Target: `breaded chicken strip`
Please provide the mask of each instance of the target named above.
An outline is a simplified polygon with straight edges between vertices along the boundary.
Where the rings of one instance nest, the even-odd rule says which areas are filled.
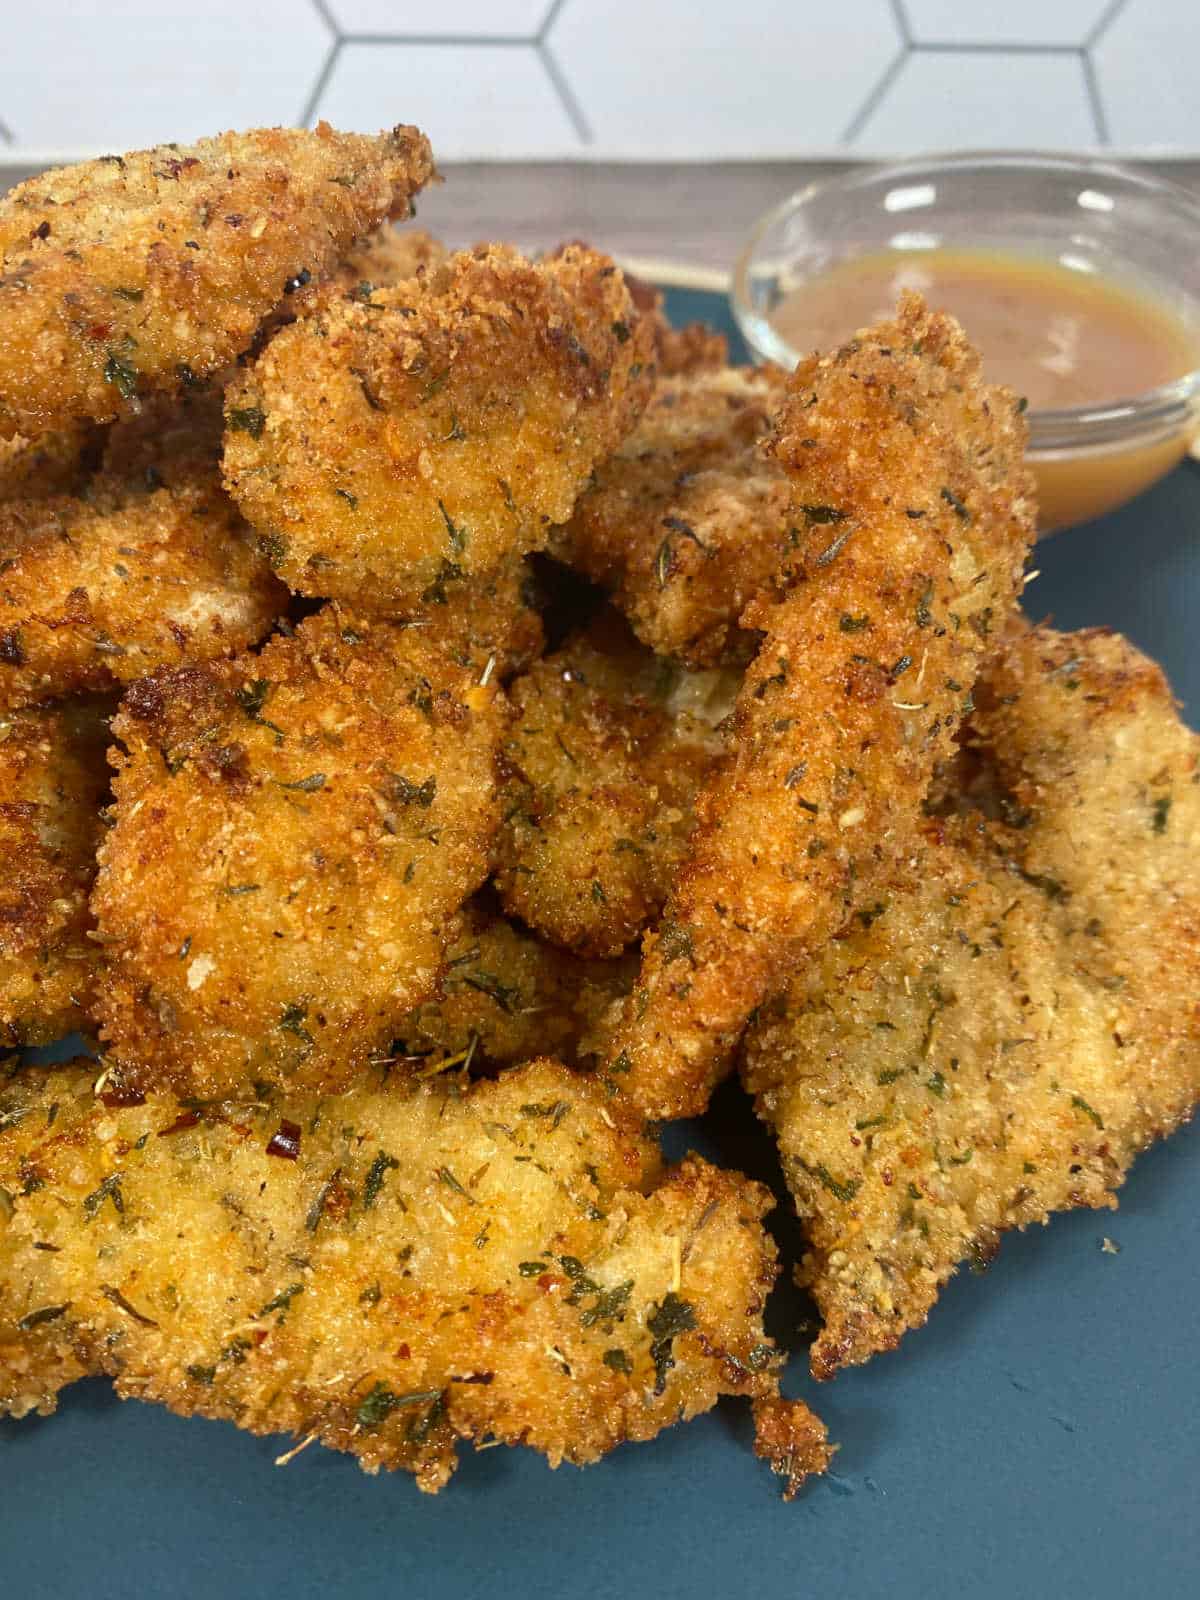
[[[582,1065],[596,1055],[603,1021],[610,1008],[630,992],[637,965],[633,960],[587,961],[571,955],[502,918],[472,907],[461,935],[448,950],[440,997],[419,1007],[398,1025],[391,1053],[398,1063],[425,1072],[444,1070],[446,1064],[489,1067],[514,1065],[548,1053],[569,1064]]]
[[[100,807],[109,787],[105,754],[111,703],[85,699],[56,707],[0,712],[0,1046],[46,1043],[84,1026],[99,952],[87,936],[91,923],[87,905],[102,828]]]
[[[694,818],[692,802],[724,748],[716,726],[732,702],[737,675],[689,674],[643,649],[616,617],[608,616],[512,684],[513,721],[503,750],[508,771],[495,881],[505,908],[559,946],[593,957],[618,955],[658,914],[686,852]]]
[[[761,1310],[775,1272],[775,1250],[759,1219],[773,1201],[767,1190],[692,1157],[664,1175],[656,1148],[628,1112],[606,1108],[602,1089],[546,1059],[462,1091],[446,1079],[385,1090],[364,1086],[340,1097],[186,1107],[166,1096],[112,1108],[92,1095],[95,1063],[24,1073],[0,1093],[0,1187],[11,1200],[0,1234],[0,1412],[52,1411],[59,1389],[89,1372],[112,1376],[121,1395],[157,1401],[180,1413],[227,1419],[256,1434],[286,1431],[354,1454],[366,1470],[406,1468],[428,1492],[442,1488],[455,1468],[457,1441],[526,1443],[557,1463],[590,1463],[624,1440],[648,1440],[674,1422],[709,1410],[723,1392],[755,1397],[766,1410],[765,1446],[775,1452],[778,1353],[762,1331]],[[821,1471],[830,1456],[819,1423],[794,1405],[792,1435],[807,1448],[798,1470]]]
[[[742,619],[764,637],[737,699],[729,759],[697,802],[698,825],[658,931],[646,936],[642,972],[613,1045],[610,1066],[650,1116],[675,1117],[698,1112],[725,1069],[749,1014],[816,952],[909,842],[936,763],[947,757],[989,637],[1013,607],[1034,522],[1031,482],[1021,462],[1026,428],[1013,395],[981,383],[978,358],[953,321],[906,295],[897,319],[865,331],[832,356],[802,362],[791,379],[773,451],[792,479],[797,575],[779,599],[763,598]]]
[[[489,681],[494,673],[502,683],[529,666],[543,654],[545,638],[534,577],[524,557],[508,557],[495,572],[454,582],[436,583],[410,611],[407,620],[410,626],[422,628],[461,664],[470,667]]]
[[[565,520],[591,471],[625,437],[645,404],[651,380],[651,329],[639,320],[618,271],[606,257],[579,248],[534,265],[504,246],[458,253],[413,280],[373,293],[318,298],[311,313],[279,333],[229,390],[225,480],[289,587],[301,593],[345,599],[378,613],[406,614],[435,588],[494,571],[506,559],[546,545],[550,526]]]
[[[143,679],[129,691],[113,729],[126,751],[116,757],[114,824],[102,848],[94,904],[108,962],[97,1009],[121,1079],[140,1088],[167,1085],[206,1095],[234,1093],[256,1080],[332,1090],[352,1082],[372,1052],[386,1047],[400,1018],[434,992],[456,911],[485,875],[498,811],[494,763],[503,730],[502,695],[459,667],[420,630],[370,624],[330,606],[252,657]]]
[[[0,705],[20,705],[81,690],[102,690],[133,681],[158,668],[195,663],[232,654],[262,639],[288,601],[210,468],[181,463],[174,470],[163,462],[166,475],[95,478],[84,498],[62,495],[0,502]]]
[[[638,310],[653,322],[655,335],[655,362],[659,375],[665,377],[690,375],[728,366],[728,346],[726,337],[705,323],[695,322],[676,329],[667,319],[664,308],[665,296],[656,286],[626,270],[624,276],[631,296]],[[576,245],[585,243],[575,239]]]
[[[895,1346],[907,1329],[922,1325],[941,1287],[963,1260],[986,1265],[1005,1229],[1048,1220],[1050,1212],[1078,1206],[1109,1206],[1134,1156],[1187,1118],[1200,1094],[1200,1008],[1196,970],[1200,930],[1200,740],[1180,724],[1161,671],[1115,634],[1058,635],[1043,628],[1017,640],[986,668],[969,738],[990,771],[988,805],[1010,821],[990,821],[962,795],[959,814],[929,822],[919,845],[856,916],[847,936],[827,944],[747,1037],[744,1077],[779,1140],[784,1167],[811,1244],[801,1271],[825,1318],[811,1361],[818,1378]]]
[[[592,486],[581,496],[571,521],[554,540],[554,553],[604,587],[644,642],[661,655],[675,655],[694,665],[707,665],[743,653],[747,640],[736,624],[747,604],[775,578],[792,548],[788,476],[758,448],[783,400],[784,376],[780,370],[724,367],[660,378],[645,415],[621,448],[597,470]]]
[[[298,284],[328,275],[348,249],[387,218],[408,214],[412,196],[434,175],[428,143],[415,128],[400,126],[376,137],[338,133],[323,123],[314,132],[278,128],[223,135],[188,146],[168,145],[45,173],[20,185],[0,200],[0,437],[41,432],[84,416],[102,422],[135,412],[141,398],[217,372],[247,347],[263,318]]]

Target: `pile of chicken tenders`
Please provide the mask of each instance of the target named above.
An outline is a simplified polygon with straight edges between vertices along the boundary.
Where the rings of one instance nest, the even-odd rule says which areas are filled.
[[[741,1394],[753,1404],[756,1446],[792,1492],[833,1454],[817,1416],[778,1391],[784,1353],[763,1330],[763,1309],[779,1269],[765,1187],[695,1156],[664,1166],[658,1125],[704,1112],[718,1083],[739,1073],[776,1145],[807,1243],[795,1270],[821,1313],[811,1371],[824,1380],[919,1328],[956,1267],[990,1260],[1003,1233],[1072,1206],[1108,1206],[1137,1152],[1187,1119],[1200,1093],[1200,752],[1159,669],[1116,634],[1031,628],[1017,609],[1036,520],[1019,398],[987,383],[960,327],[909,295],[892,318],[787,372],[730,366],[719,336],[667,325],[657,295],[583,243],[531,260],[500,243],[452,253],[406,223],[435,163],[415,127],[367,138],[319,125],[165,146],[39,176],[0,201],[0,1046],[0,1413],[49,1412],[72,1380],[103,1374],[125,1395],[351,1452],[368,1469],[404,1467],[429,1491],[449,1480],[459,1444],[520,1443],[578,1465]],[[91,1053],[49,1066],[29,1050],[74,1032]]]

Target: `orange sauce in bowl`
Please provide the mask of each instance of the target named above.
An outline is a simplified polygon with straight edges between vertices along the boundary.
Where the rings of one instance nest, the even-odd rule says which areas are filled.
[[[865,325],[891,314],[902,289],[919,290],[930,306],[953,312],[982,354],[986,376],[1025,397],[1036,424],[1036,413],[1117,404],[1183,378],[1200,366],[1200,328],[1143,290],[1050,260],[991,251],[939,248],[925,250],[885,251],[845,260],[782,298],[769,314],[773,327],[795,350],[830,349]],[[1029,451],[1030,464],[1038,480],[1043,530],[1068,525],[1115,508],[1161,476],[1186,453],[1193,430],[1181,427],[1093,446]]]

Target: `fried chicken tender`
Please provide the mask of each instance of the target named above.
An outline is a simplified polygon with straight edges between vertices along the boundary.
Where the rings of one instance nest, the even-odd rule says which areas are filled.
[[[111,703],[84,699],[59,706],[0,713],[0,1046],[41,1045],[85,1026],[99,949],[86,937],[92,924],[87,907],[102,828],[101,805],[109,787],[105,752]]]
[[[591,471],[629,432],[647,399],[652,378],[650,327],[640,322],[618,271],[606,257],[580,249],[534,265],[506,246],[487,246],[452,256],[415,279],[377,292],[318,300],[311,313],[281,331],[229,389],[225,480],[289,588],[301,593],[345,599],[377,613],[407,614],[432,592],[496,570],[505,560],[546,545],[551,525],[565,521]]]
[[[597,1052],[604,1020],[610,1008],[630,992],[637,965],[630,960],[585,961],[541,940],[505,919],[472,909],[462,934],[448,950],[441,996],[416,1009],[398,1027],[392,1049],[397,1060],[425,1071],[442,1071],[446,1065],[511,1066],[548,1053],[571,1065],[589,1064]]]
[[[716,725],[731,704],[736,683],[717,672],[689,675],[638,645],[616,618],[608,617],[512,683],[513,716],[503,755],[512,775],[506,785],[495,882],[505,909],[560,946],[592,957],[615,956],[632,942],[660,910],[686,852],[693,823],[693,801],[724,749]]]
[[[493,673],[504,683],[516,673],[528,669],[542,654],[545,644],[543,621],[537,604],[536,585],[524,557],[510,557],[493,573],[456,582],[435,584],[407,618],[412,626],[423,628],[458,661],[490,679]]]
[[[169,479],[97,477],[83,498],[61,495],[0,502],[0,705],[21,705],[82,690],[103,690],[135,680],[160,667],[186,665],[233,654],[262,638],[288,601],[211,470],[185,465],[167,469]]]
[[[1161,672],[1122,639],[1100,631],[1061,636],[1043,628],[1018,639],[987,667],[969,740],[993,770],[1002,821],[988,819],[962,795],[960,813],[928,822],[918,849],[893,872],[876,903],[861,908],[847,936],[826,944],[748,1036],[743,1074],[773,1130],[811,1247],[800,1269],[825,1318],[811,1361],[818,1378],[895,1346],[906,1330],[922,1325],[941,1287],[961,1262],[988,1263],[1005,1229],[1046,1221],[1056,1209],[1116,1205],[1115,1193],[1136,1154],[1186,1120],[1200,1095],[1200,1014],[1196,979],[1200,915],[1200,741],[1179,722]]]
[[[188,146],[168,145],[45,173],[20,185],[0,200],[0,437],[39,433],[82,417],[104,422],[136,412],[141,398],[217,372],[247,347],[263,318],[299,283],[329,275],[343,255],[387,218],[409,214],[412,195],[435,175],[428,143],[415,128],[400,126],[376,137],[339,133],[322,123],[314,132],[278,128],[226,134]]]
[[[407,1012],[433,994],[457,909],[485,876],[498,810],[494,763],[504,726],[503,696],[458,666],[423,632],[366,622],[330,606],[252,657],[149,677],[131,688],[113,727],[126,752],[116,756],[114,824],[103,846],[93,904],[108,962],[97,1006],[121,1081],[141,1089],[163,1085],[208,1095],[234,1093],[254,1080],[332,1090],[350,1083]]]
[[[908,844],[935,766],[947,756],[988,640],[1015,602],[1034,523],[1031,481],[1021,462],[1026,429],[1014,396],[980,381],[979,360],[954,321],[905,296],[897,318],[865,331],[832,356],[802,362],[792,377],[772,451],[791,477],[798,574],[780,598],[763,597],[742,618],[764,638],[742,686],[733,719],[731,754],[697,801],[697,827],[658,930],[645,936],[641,976],[614,1039],[611,1066],[649,1116],[669,1118],[698,1113],[727,1065],[747,1018],[844,921],[850,896],[868,896],[876,877]]]
[[[784,375],[778,368],[706,368],[659,380],[647,411],[630,437],[598,471],[555,543],[555,553],[606,589],[644,643],[657,652],[703,666],[743,654],[746,637],[737,627],[740,614],[759,591],[770,585],[792,547],[789,478],[759,448],[784,397]]]
[[[678,328],[672,325],[665,314],[663,292],[652,284],[626,270],[625,281],[636,306],[654,325],[656,367],[660,377],[682,376],[725,367],[728,363],[728,345],[726,337],[704,323],[696,322]],[[589,248],[583,240],[572,241]]]
[[[601,1088],[546,1059],[461,1091],[447,1080],[383,1090],[364,1085],[341,1097],[188,1108],[164,1096],[113,1108],[92,1096],[95,1063],[23,1073],[0,1093],[0,1185],[13,1199],[0,1228],[0,1412],[53,1411],[60,1388],[86,1374],[111,1375],[121,1395],[157,1401],[178,1412],[231,1420],[252,1433],[290,1432],[354,1454],[365,1469],[406,1468],[431,1493],[453,1474],[457,1441],[526,1443],[557,1463],[588,1464],[624,1440],[648,1440],[673,1423],[709,1410],[722,1393],[774,1400],[779,1356],[761,1328],[761,1309],[775,1273],[774,1246],[759,1221],[773,1199],[765,1188],[691,1158],[664,1175],[656,1147],[628,1112],[606,1108]],[[815,1418],[796,1407],[792,1433],[808,1438],[810,1470],[821,1470],[830,1453]]]

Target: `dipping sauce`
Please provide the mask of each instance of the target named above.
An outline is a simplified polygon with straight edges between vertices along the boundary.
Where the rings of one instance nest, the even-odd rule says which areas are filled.
[[[918,290],[932,307],[952,311],[982,354],[987,375],[1025,397],[1031,412],[1030,464],[1038,480],[1043,531],[1081,521],[1118,506],[1158,478],[1186,453],[1194,429],[1177,423],[1105,446],[1045,448],[1038,447],[1038,413],[1115,404],[1178,380],[1200,366],[1200,329],[1135,287],[1033,256],[949,248],[873,253],[839,263],[782,298],[770,311],[771,324],[796,351],[833,348],[862,326],[891,315],[901,290]]]

